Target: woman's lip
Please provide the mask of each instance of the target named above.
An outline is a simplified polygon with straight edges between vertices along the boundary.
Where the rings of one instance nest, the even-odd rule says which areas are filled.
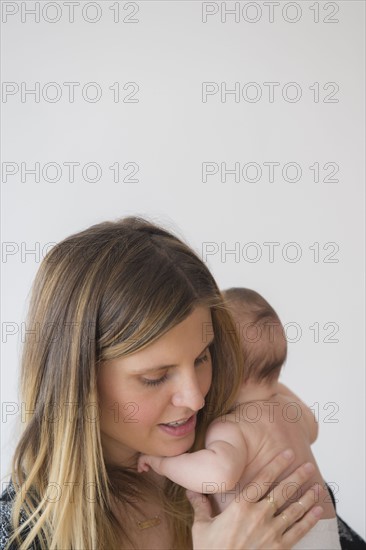
[[[178,426],[171,426],[164,424],[160,424],[158,425],[161,430],[169,435],[178,437],[186,435],[194,431],[196,423],[196,414],[189,417],[185,423]]]
[[[162,425],[173,424],[171,423],[176,423],[184,421],[185,422],[190,418],[192,417],[181,417],[183,418],[179,419],[167,422],[168,423],[161,423]]]

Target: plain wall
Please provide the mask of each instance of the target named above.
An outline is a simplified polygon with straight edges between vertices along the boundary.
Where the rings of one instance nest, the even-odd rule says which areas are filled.
[[[207,263],[221,288],[244,286],[258,290],[274,306],[288,330],[289,356],[281,378],[314,409],[321,429],[313,450],[324,477],[336,492],[338,512],[358,533],[365,536],[364,190],[364,27],[365,5],[358,1],[318,2],[318,15],[312,2],[282,2],[275,6],[259,2],[238,2],[239,12],[224,19],[224,9],[235,9],[235,2],[157,2],[119,3],[119,21],[115,22],[117,3],[105,1],[75,6],[73,23],[66,4],[40,2],[40,21],[25,10],[36,9],[35,2],[2,2],[3,17],[2,190],[2,453],[1,476],[7,475],[16,440],[18,369],[30,286],[44,254],[55,242],[94,223],[137,213],[159,222],[182,235]],[[39,102],[25,91],[35,87],[40,86]],[[34,168],[39,162],[40,182],[28,170]],[[69,174],[69,162],[76,162],[74,182]],[[67,82],[76,82],[72,103]],[[119,163],[119,182],[110,167]],[[274,178],[269,177],[270,166],[274,166]],[[224,177],[224,169],[237,171]]]

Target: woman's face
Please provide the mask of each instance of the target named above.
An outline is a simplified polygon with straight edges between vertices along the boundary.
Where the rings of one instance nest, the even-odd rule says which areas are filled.
[[[204,406],[204,399],[210,388],[212,373],[212,366],[210,352],[208,347],[212,341],[213,330],[210,309],[199,305],[187,318],[153,343],[142,350],[125,357],[102,363],[98,375],[98,389],[100,409],[101,437],[106,459],[110,463],[128,465],[134,463],[133,456],[137,452],[162,456],[174,456],[187,451],[194,443],[196,412]]]

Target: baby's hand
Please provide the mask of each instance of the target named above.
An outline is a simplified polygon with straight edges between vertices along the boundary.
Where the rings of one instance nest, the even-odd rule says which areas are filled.
[[[164,475],[164,472],[162,472],[162,466],[164,461],[164,457],[149,455],[141,454],[138,460],[138,464],[137,465],[139,473],[144,472],[148,472],[150,468],[160,475]]]
[[[143,454],[139,456],[137,466],[138,473],[147,472],[150,470],[149,461],[149,455],[143,455]]]

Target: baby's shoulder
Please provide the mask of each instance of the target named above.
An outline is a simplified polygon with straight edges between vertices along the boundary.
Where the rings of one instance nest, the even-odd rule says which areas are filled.
[[[235,409],[233,408],[226,414],[220,416],[213,420],[210,424],[208,429],[213,429],[217,427],[228,425],[236,424],[238,423],[236,417]]]
[[[216,418],[212,421],[208,427],[207,432],[215,432],[220,431],[223,429],[231,429],[229,430],[239,429],[238,423],[235,417],[235,413],[229,413]]]
[[[318,433],[318,423],[312,409],[307,405],[295,394],[286,388],[287,391],[278,393],[276,397],[279,401],[281,406],[280,409],[281,415],[284,420],[297,426],[302,425],[309,439],[310,445],[317,439]]]
[[[237,422],[233,422],[226,418],[222,418],[221,421],[217,419],[214,423],[210,425],[206,433],[205,444],[206,449],[218,451],[225,457],[226,455],[230,460],[234,460],[236,456],[242,457],[243,460],[247,453],[247,444],[243,433]]]
[[[222,439],[224,440],[233,438],[242,440],[244,438],[242,429],[239,422],[237,420],[234,413],[229,413],[221,416],[212,421],[207,430],[206,435],[206,440]]]

